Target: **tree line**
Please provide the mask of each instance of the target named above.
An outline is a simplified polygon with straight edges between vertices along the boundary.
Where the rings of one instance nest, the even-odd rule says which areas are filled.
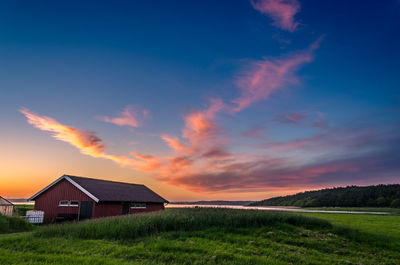
[[[272,198],[252,203],[251,206],[286,206],[309,207],[385,207],[400,208],[400,184],[395,184],[385,185],[381,184],[374,186],[364,186],[366,187],[354,186],[340,187],[330,188],[313,191],[307,191],[291,195]]]

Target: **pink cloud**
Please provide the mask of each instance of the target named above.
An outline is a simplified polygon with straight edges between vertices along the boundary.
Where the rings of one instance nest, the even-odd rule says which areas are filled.
[[[295,113],[293,114],[288,114],[284,115],[284,117],[283,118],[288,121],[295,122],[299,122],[305,120],[306,116],[300,113]]]
[[[270,95],[278,90],[283,88],[289,84],[297,82],[297,77],[294,75],[296,70],[302,65],[311,61],[312,57],[311,53],[307,52],[294,55],[284,59],[266,59],[252,62],[248,65],[245,68],[240,74],[236,81],[236,85],[241,89],[241,96],[232,101],[238,105],[231,112],[238,112],[246,108],[255,102],[268,99]]]
[[[180,141],[177,137],[173,137],[163,134],[161,137],[170,147],[176,151],[182,151],[186,148],[185,147]]]
[[[186,138],[193,143],[198,142],[201,138],[210,137],[217,134],[220,130],[219,126],[214,121],[216,113],[217,113],[227,107],[225,105],[220,99],[212,99],[209,106],[206,110],[196,111],[191,113],[185,117],[185,127],[182,134],[184,138]]]
[[[250,138],[263,138],[264,136],[263,130],[265,129],[264,127],[259,125],[256,125],[251,127],[244,132],[243,131],[242,136]]]
[[[311,148],[321,147],[321,141],[325,140],[328,136],[329,135],[317,135],[317,136],[301,139],[297,139],[289,141],[283,142],[272,142],[264,144],[258,145],[258,147],[274,152],[284,152],[303,149],[308,150],[313,149]]]
[[[149,115],[149,111],[148,110],[144,110],[140,111],[134,106],[127,106],[123,111],[119,113],[120,114],[116,117],[106,117],[108,116],[99,117],[100,120],[120,126],[139,127],[141,124],[140,120],[139,122],[139,117],[145,118]]]
[[[272,24],[277,27],[291,32],[295,31],[299,24],[299,23],[295,21],[294,17],[300,10],[300,3],[296,0],[259,0],[257,1],[251,0],[251,3],[254,9],[270,17],[274,21]]]
[[[225,158],[231,156],[231,155],[226,149],[221,146],[214,146],[204,152],[202,155],[202,157],[209,158],[213,158],[211,159],[218,158]]]
[[[242,71],[240,71],[236,80],[236,85],[241,89],[241,96],[231,101],[238,105],[231,110],[232,113],[238,112],[248,107],[255,102],[268,99],[272,93],[284,88],[290,84],[297,83],[298,79],[295,73],[301,66],[312,61],[313,59],[313,52],[318,49],[321,42],[325,36],[323,35],[314,42],[310,46],[306,51],[293,54],[280,58],[266,58],[262,60],[251,61],[250,63],[246,65]]]

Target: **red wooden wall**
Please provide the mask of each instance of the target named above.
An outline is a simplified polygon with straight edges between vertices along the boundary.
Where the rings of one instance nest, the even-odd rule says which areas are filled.
[[[93,213],[93,218],[98,218],[102,217],[115,216],[122,215],[122,203],[120,202],[116,202],[110,203],[106,202],[102,203],[96,203],[94,207],[95,209]]]
[[[93,218],[97,218],[111,216],[118,216],[122,214],[122,202],[99,202],[101,203],[96,203],[95,206]],[[164,204],[162,203],[146,203],[146,208],[142,209],[136,209],[130,208],[130,214],[134,214],[150,212],[164,210]]]
[[[38,196],[35,200],[35,205],[34,209],[44,211],[44,222],[52,222],[57,215],[58,214],[78,214],[79,207],[73,207],[59,206],[59,201],[62,200],[92,201],[94,201],[69,182],[64,179],[43,193]]]
[[[164,204],[162,203],[146,203],[146,208],[142,209],[135,209],[131,208],[130,210],[130,214],[136,214],[150,212],[164,210]]]

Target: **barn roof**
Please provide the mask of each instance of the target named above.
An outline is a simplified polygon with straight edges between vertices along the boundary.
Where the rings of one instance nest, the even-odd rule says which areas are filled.
[[[0,196],[0,206],[13,206],[13,204],[11,202],[4,198]]]
[[[106,202],[144,202],[165,203],[169,202],[144,185],[119,182],[74,176],[66,175],[63,176],[30,198],[29,200],[34,200],[38,196],[53,186],[60,181],[64,179],[68,181],[79,189],[84,193],[97,202],[101,201]]]

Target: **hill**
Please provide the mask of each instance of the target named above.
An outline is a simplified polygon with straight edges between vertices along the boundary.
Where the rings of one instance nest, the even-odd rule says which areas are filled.
[[[330,188],[313,191],[308,191],[291,195],[272,198],[256,202],[250,204],[250,206],[287,206],[310,207],[387,207],[400,208],[400,184],[385,185],[381,184],[374,186],[353,186]]]

